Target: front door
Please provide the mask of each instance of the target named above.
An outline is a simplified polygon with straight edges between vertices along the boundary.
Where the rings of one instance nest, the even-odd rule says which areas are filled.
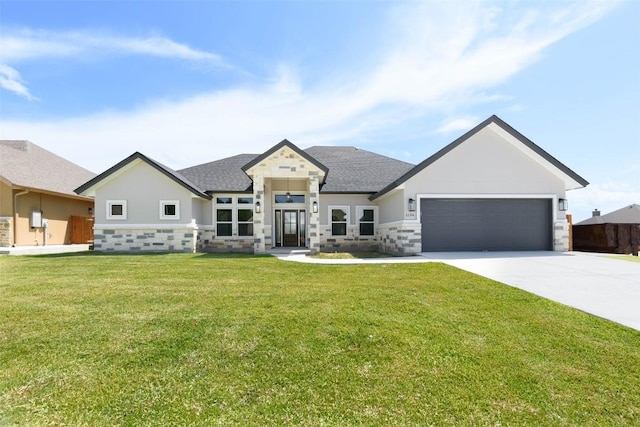
[[[298,210],[283,210],[283,240],[284,246],[290,247],[299,245],[298,236]]]
[[[275,211],[275,223],[276,227],[275,232],[275,247],[304,247],[306,244],[306,221],[305,210],[301,209],[279,209]]]

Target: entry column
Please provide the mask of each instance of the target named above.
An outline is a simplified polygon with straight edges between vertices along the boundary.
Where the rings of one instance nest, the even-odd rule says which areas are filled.
[[[253,176],[254,206],[261,208],[254,210],[253,224],[254,244],[254,253],[263,253],[266,251],[265,240],[265,212],[266,206],[264,198],[265,193],[264,176],[257,174]]]
[[[318,253],[320,250],[319,215],[320,204],[319,191],[319,176],[318,172],[313,171],[309,173],[309,205],[308,209],[309,215],[308,229],[309,249],[312,254]]]

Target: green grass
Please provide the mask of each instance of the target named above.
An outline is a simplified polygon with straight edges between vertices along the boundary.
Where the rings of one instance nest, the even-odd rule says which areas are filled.
[[[173,254],[169,255],[89,255],[0,257],[0,425],[55,426],[367,426],[480,425],[637,425],[640,418],[640,333],[495,282],[440,264],[317,265],[283,262],[271,257]]]
[[[632,262],[636,262],[640,263],[640,257],[636,256],[628,255],[619,255],[615,256],[607,256],[607,258],[622,260]]]

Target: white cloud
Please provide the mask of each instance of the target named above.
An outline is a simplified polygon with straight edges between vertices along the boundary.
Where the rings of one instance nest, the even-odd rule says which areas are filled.
[[[6,90],[13,92],[30,100],[38,100],[33,96],[32,96],[28,89],[25,85],[18,71],[13,68],[9,66],[4,64],[0,64],[0,87]]]
[[[102,56],[106,54],[133,54],[154,56],[195,61],[209,61],[221,66],[226,66],[222,58],[216,54],[195,49],[167,38],[159,36],[135,37],[125,37],[86,31],[75,31],[63,32],[4,29],[1,41],[3,62],[12,63],[44,58],[57,58],[80,57],[81,55]]]
[[[478,119],[474,117],[466,117],[462,118],[458,118],[449,120],[442,124],[440,128],[438,128],[436,132],[445,134],[450,133],[456,131],[468,131],[479,123]]]
[[[172,167],[179,168],[243,152],[259,153],[286,137],[302,146],[333,143],[340,140],[359,139],[372,131],[391,127],[430,110],[446,113],[454,119],[442,125],[439,131],[465,130],[478,123],[469,117],[456,117],[457,106],[478,102],[490,102],[497,96],[486,92],[508,79],[539,58],[546,47],[604,15],[610,3],[534,3],[535,7],[558,8],[563,10],[505,10],[480,2],[411,2],[396,9],[390,23],[381,30],[390,36],[384,47],[370,46],[370,54],[379,58],[376,66],[357,70],[353,64],[342,64],[341,80],[316,81],[308,88],[302,84],[296,67],[275,64],[276,74],[261,86],[227,88],[176,101],[149,102],[133,111],[94,113],[64,120],[32,122],[3,121],[0,137],[31,140],[96,172],[102,171],[134,151],[140,151]],[[70,56],[107,49],[112,52],[166,56],[190,60],[222,61],[217,56],[159,37],[133,39],[97,36],[84,33],[40,33],[28,37],[11,35],[7,58],[20,61],[45,55]]]

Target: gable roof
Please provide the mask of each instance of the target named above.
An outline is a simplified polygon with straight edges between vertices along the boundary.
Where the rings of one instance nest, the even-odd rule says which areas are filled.
[[[311,156],[286,139],[285,139],[264,153],[258,156],[252,160],[242,167],[242,169],[245,173],[251,168],[275,153],[285,147],[289,148],[304,159],[312,164],[325,173],[325,179],[329,170],[327,167]]]
[[[29,141],[23,140],[0,140],[0,177],[12,185],[22,187],[69,195],[79,197],[73,190],[79,185],[96,176],[96,174],[69,161]]]
[[[394,159],[354,147],[342,146],[313,146],[304,151],[328,166],[330,171],[321,190],[322,193],[375,193],[413,168],[413,164]]]
[[[593,216],[574,225],[579,226],[585,225],[604,224],[610,223],[611,224],[640,224],[640,205],[636,204],[632,204],[602,216]]]
[[[543,160],[554,167],[563,174],[571,181],[578,185],[573,188],[579,188],[587,186],[590,183],[584,179],[530,140],[509,125],[497,116],[493,115],[431,156],[371,197],[371,200],[378,198],[402,184],[429,166],[485,128],[494,124],[531,150]]]
[[[327,172],[324,184],[321,188],[321,193],[374,193],[382,188],[390,182],[415,166],[412,164],[353,147],[331,146],[315,146],[301,151],[306,158],[311,158],[323,165]],[[264,155],[252,154],[241,154],[235,156],[179,170],[179,172],[200,188],[210,193],[229,192],[252,192],[252,180],[245,174],[243,167],[257,164]]]
[[[146,163],[194,194],[205,199],[211,199],[211,197],[205,193],[178,172],[138,152],[135,152],[130,156],[84,184],[74,190],[76,193],[81,194],[110,176],[129,164],[138,159]]]

